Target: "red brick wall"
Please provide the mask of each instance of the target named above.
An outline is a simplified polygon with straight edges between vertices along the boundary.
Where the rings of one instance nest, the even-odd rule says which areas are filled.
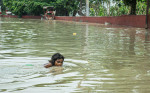
[[[71,21],[86,22],[99,23],[104,24],[106,22],[116,25],[120,25],[131,26],[136,27],[145,28],[145,22],[146,16],[144,15],[121,15],[123,16],[109,17],[73,17],[59,16],[55,16],[55,19],[58,20],[64,20]]]
[[[106,22],[116,25],[120,25],[131,26],[136,27],[145,28],[145,22],[146,24],[145,20],[146,22],[146,16],[144,15],[121,15],[123,16],[109,17],[84,17],[86,16],[82,17],[76,17],[60,16],[55,16],[55,19],[58,20],[64,20],[71,21],[86,22],[99,23],[104,24]],[[22,16],[22,18],[31,19],[39,19],[42,17],[40,16]],[[5,17],[18,18],[18,16],[6,15],[2,15],[2,17]],[[150,29],[150,16],[149,14],[148,21],[148,26]]]
[[[9,17],[14,18],[18,18],[18,16],[10,15],[2,15],[2,17]]]
[[[41,16],[22,16],[22,18],[27,19],[41,19]],[[14,15],[2,15],[2,17],[9,17],[14,18],[18,18],[18,16]]]
[[[22,18],[27,19],[41,19],[41,16],[22,16]]]

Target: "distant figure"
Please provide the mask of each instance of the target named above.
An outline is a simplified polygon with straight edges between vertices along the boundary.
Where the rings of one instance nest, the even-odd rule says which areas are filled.
[[[49,63],[44,64],[44,67],[47,68],[54,66],[62,66],[63,65],[64,57],[64,56],[59,53],[54,54],[51,58],[51,60],[49,60]]]

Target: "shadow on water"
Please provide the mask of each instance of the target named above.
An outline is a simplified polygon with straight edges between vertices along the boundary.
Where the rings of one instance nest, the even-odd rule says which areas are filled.
[[[149,62],[150,58],[149,56],[150,48],[149,46],[150,42],[150,31],[145,29],[128,27],[122,27],[106,26],[98,24],[94,24],[78,22],[55,21],[51,21],[43,20],[45,21],[37,20],[25,19],[1,18],[0,23],[0,43],[0,63],[1,61],[0,70],[0,92],[7,93],[26,93],[30,92],[43,93],[49,91],[52,93],[100,93],[149,93],[150,91],[149,83],[150,79],[150,66]],[[65,56],[64,66],[60,67],[43,68],[43,63],[44,65],[55,52],[59,52]],[[77,35],[73,35],[74,32]]]

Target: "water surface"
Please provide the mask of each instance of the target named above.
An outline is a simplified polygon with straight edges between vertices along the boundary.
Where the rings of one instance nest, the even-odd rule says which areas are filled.
[[[24,19],[4,18],[0,18],[0,80],[0,92],[5,93],[29,93],[33,92],[40,93],[48,93],[46,92],[55,93],[150,93],[150,39],[150,30],[146,30],[141,28],[124,27],[112,26],[106,26],[98,24],[80,23],[75,22],[55,21]],[[52,67],[47,69],[43,67],[43,64],[47,63],[51,56],[57,52],[62,53],[65,57],[64,65],[61,67]],[[74,36],[73,33],[78,33]]]

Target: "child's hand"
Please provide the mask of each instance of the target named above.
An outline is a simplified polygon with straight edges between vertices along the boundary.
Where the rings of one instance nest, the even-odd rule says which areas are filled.
[[[45,66],[43,67],[48,68],[52,66],[52,64],[50,63],[48,63],[43,65]]]

